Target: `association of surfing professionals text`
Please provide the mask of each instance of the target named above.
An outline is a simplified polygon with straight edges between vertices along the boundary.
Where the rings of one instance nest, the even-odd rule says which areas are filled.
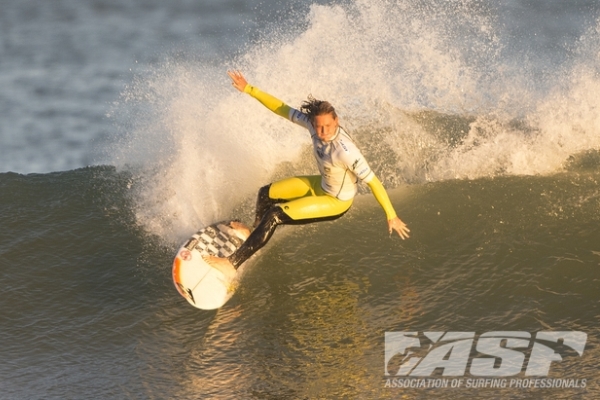
[[[561,377],[549,377],[552,366],[565,361],[576,362],[576,357],[582,357],[587,339],[587,334],[579,331],[545,331],[533,333],[520,331],[495,331],[478,334],[474,332],[385,332],[385,387],[421,389],[458,388],[566,389],[582,389],[588,387],[589,381],[583,378],[566,379]]]

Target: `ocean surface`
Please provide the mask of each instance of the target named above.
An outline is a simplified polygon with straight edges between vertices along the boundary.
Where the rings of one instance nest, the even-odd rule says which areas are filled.
[[[530,399],[600,399],[600,3],[594,0],[538,0],[258,1],[58,0],[50,2],[0,1],[0,399]],[[384,212],[364,186],[349,213],[334,222],[279,228],[270,243],[250,260],[235,296],[218,311],[193,309],[176,291],[170,276],[176,249],[198,228],[229,217],[252,222],[256,191],[268,182],[292,175],[317,173],[306,131],[266,111],[257,101],[232,89],[226,70],[241,69],[251,83],[296,107],[309,95],[330,100],[387,190],[398,213],[412,231],[408,241],[388,235]],[[434,359],[440,353],[432,373],[401,375],[410,361]],[[393,351],[390,332],[418,338],[420,346]],[[546,332],[579,332],[581,351],[566,339],[542,340]],[[528,374],[541,348],[548,349],[546,373]],[[488,335],[501,337],[495,353],[484,347]],[[477,371],[486,361],[494,365],[485,375]],[[525,347],[513,337],[528,337]]]

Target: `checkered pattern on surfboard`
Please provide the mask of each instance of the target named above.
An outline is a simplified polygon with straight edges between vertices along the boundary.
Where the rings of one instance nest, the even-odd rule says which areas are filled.
[[[190,250],[196,249],[202,254],[208,254],[220,257],[227,257],[235,252],[244,241],[238,237],[233,229],[224,223],[218,223],[206,227],[197,232],[184,247]]]

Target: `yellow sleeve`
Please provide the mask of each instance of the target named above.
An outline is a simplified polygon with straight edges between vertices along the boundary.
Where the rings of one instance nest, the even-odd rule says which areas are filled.
[[[375,175],[367,184],[373,193],[376,199],[381,206],[385,212],[388,220],[395,218],[397,215],[386,191],[382,184]]]
[[[266,93],[255,87],[247,84],[243,91],[256,99],[260,102],[267,108],[277,114],[289,120],[289,116],[291,108],[280,100],[267,93]]]

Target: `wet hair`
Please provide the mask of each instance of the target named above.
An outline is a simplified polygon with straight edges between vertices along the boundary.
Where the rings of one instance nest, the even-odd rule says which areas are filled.
[[[334,107],[329,102],[321,100],[316,99],[311,95],[309,95],[306,101],[303,102],[300,108],[300,111],[307,115],[312,121],[315,117],[320,115],[331,114],[334,119],[338,117]]]

